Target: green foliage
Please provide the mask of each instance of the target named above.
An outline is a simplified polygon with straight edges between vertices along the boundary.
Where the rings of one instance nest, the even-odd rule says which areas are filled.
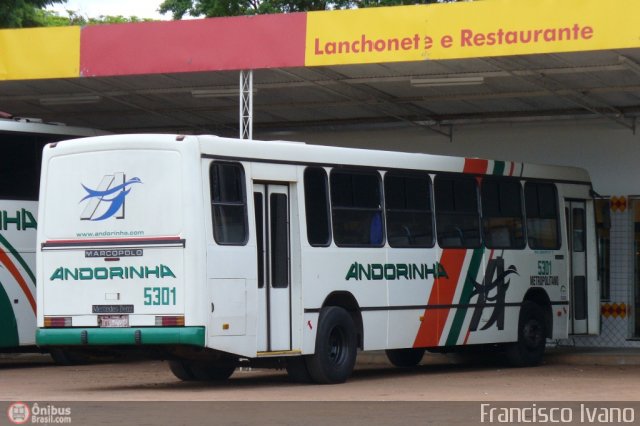
[[[43,26],[43,18],[41,13],[42,9],[49,5],[57,3],[62,3],[67,0],[0,0],[0,28],[10,28],[33,27]]]
[[[52,27],[59,26],[106,24],[125,23],[152,21],[152,19],[144,19],[133,16],[127,17],[120,15],[115,16],[107,15],[102,15],[96,18],[90,18],[82,15],[75,11],[70,10],[66,10],[67,16],[61,16],[58,12],[43,9],[55,3],[63,3],[67,0],[0,0],[0,28]]]
[[[213,17],[276,13],[283,13],[337,9],[358,8],[382,6],[405,5],[450,2],[454,2],[458,0],[164,0],[160,6],[159,11],[164,14],[170,12],[174,19],[181,19],[186,15],[194,17]]]

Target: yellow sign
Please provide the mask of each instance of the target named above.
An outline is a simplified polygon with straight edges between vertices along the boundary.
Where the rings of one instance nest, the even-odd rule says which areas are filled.
[[[412,61],[567,52],[640,47],[640,0],[517,0],[487,0],[472,2],[392,7],[308,13],[305,66]]]
[[[40,28],[13,30],[0,30],[0,80],[11,80],[79,77],[80,51],[80,27],[74,26],[72,27]]]

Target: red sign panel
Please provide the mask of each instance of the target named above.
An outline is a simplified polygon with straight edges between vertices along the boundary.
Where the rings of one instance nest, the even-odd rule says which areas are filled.
[[[80,76],[103,76],[250,69],[305,66],[306,13],[285,14],[145,23],[88,26],[81,29],[81,56]]]

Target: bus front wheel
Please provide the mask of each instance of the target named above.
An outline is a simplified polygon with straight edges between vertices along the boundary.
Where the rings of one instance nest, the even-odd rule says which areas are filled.
[[[349,313],[342,308],[333,306],[322,308],[320,313],[316,338],[315,353],[305,358],[306,365],[310,376],[317,383],[325,384],[342,383],[351,375],[355,364],[357,349],[357,341],[354,321]]]
[[[535,366],[541,363],[544,354],[546,343],[546,332],[544,312],[538,304],[530,301],[525,301],[521,307],[519,318],[518,331],[518,341],[509,345],[506,352],[507,359],[512,366],[519,367]]]

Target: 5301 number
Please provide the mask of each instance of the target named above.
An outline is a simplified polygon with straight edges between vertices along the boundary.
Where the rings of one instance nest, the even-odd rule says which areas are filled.
[[[159,306],[176,305],[176,287],[144,287],[144,306]]]

